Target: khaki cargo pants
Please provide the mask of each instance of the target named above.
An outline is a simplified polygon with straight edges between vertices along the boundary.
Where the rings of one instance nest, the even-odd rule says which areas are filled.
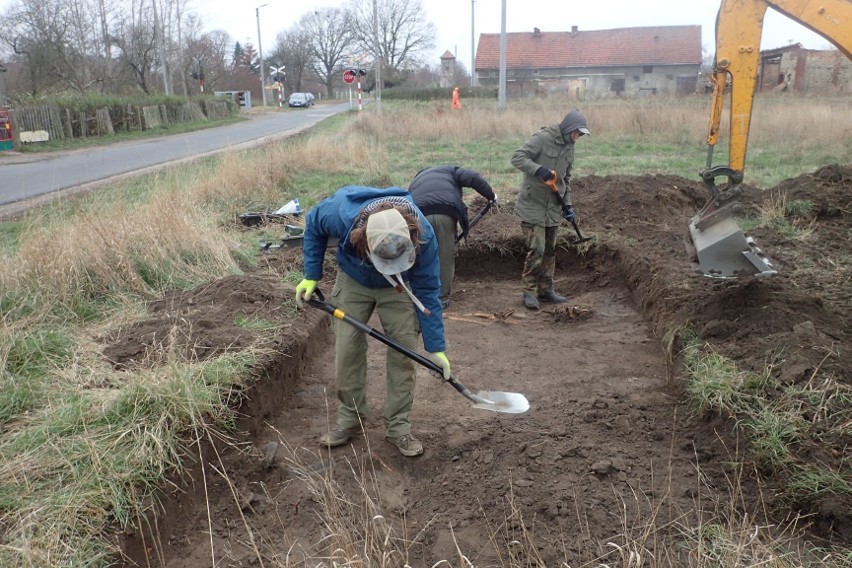
[[[433,228],[438,244],[441,287],[440,294],[440,301],[444,307],[449,301],[455,269],[455,259],[456,249],[455,245],[457,226],[457,220],[449,215],[439,214],[433,214],[426,217]]]
[[[369,288],[361,285],[340,270],[336,279],[332,294],[332,303],[354,318],[367,323],[374,311],[378,313],[383,333],[409,349],[416,350],[420,328],[414,305],[406,293],[399,293],[393,288]],[[335,355],[336,359],[336,393],[339,401],[337,423],[345,428],[358,427],[368,414],[366,393],[367,349],[368,336],[353,326],[334,317],[333,323],[336,339]],[[388,346],[386,360],[386,387],[387,393],[384,412],[384,425],[388,436],[397,437],[409,434],[411,430],[409,418],[414,396],[416,370],[414,361]]]

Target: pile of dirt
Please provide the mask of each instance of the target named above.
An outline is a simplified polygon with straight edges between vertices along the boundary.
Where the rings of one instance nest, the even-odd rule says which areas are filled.
[[[476,565],[501,565],[515,545],[529,565],[591,562],[614,552],[602,546],[656,519],[656,525],[694,520],[698,510],[713,510],[733,492],[724,463],[738,460],[733,423],[692,414],[684,405],[682,367],[660,343],[668,330],[691,328],[714,349],[750,371],[770,368],[784,383],[805,385],[818,373],[852,387],[852,291],[849,262],[852,233],[852,168],[836,166],[781,183],[771,190],[744,189],[744,204],[755,213],[769,196],[814,204],[795,220],[809,235],[799,239],[782,229],[762,227],[751,232],[780,273],[771,279],[711,280],[698,274],[687,253],[687,222],[709,197],[701,182],[669,176],[591,176],[574,181],[574,201],[581,231],[595,240],[578,247],[570,245],[571,228],[562,231],[555,284],[569,299],[568,308],[530,312],[521,306],[521,235],[509,205],[484,217],[460,247],[451,306],[445,313],[449,356],[459,379],[468,386],[523,393],[532,403],[528,414],[508,416],[469,408],[465,399],[423,372],[419,377],[412,423],[427,449],[423,456],[406,460],[382,439],[384,347],[370,342],[369,397],[373,407],[361,438],[333,451],[320,451],[315,439],[334,419],[334,369],[328,316],[309,309],[282,330],[274,356],[241,407],[244,451],[227,448],[204,464],[195,464],[180,492],[165,497],[159,523],[160,547],[134,533],[123,540],[128,554],[136,563],[191,568],[210,565],[241,566],[257,564],[258,549],[265,561],[334,555],[324,547],[323,502],[314,483],[331,479],[339,494],[359,503],[368,492],[416,567],[465,555]],[[161,300],[152,307],[153,318],[109,338],[105,353],[119,369],[137,364],[164,338],[180,337],[187,354],[201,359],[249,344],[252,332],[235,324],[236,313],[278,317],[293,288],[274,275],[299,266],[298,250],[280,249],[261,270]],[[744,507],[763,507],[775,521],[794,511],[810,515],[810,541],[852,547],[852,499],[838,494],[795,504],[774,499],[784,479],[744,477],[741,487]],[[803,449],[804,456],[839,473],[852,467],[848,436]],[[510,190],[499,190],[502,203],[511,203]]]

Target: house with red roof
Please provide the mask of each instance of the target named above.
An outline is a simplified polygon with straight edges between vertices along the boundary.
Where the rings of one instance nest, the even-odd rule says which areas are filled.
[[[580,98],[633,97],[651,95],[686,95],[695,93],[702,61],[701,25],[643,27],[582,31],[575,25],[570,31],[544,32],[535,27],[532,32],[506,33],[506,89],[508,97],[522,97],[549,94],[567,94]],[[499,79],[501,34],[480,34],[474,68],[477,86],[498,86]]]

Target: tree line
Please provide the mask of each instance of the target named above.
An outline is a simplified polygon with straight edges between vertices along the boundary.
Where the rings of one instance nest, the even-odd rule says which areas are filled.
[[[374,61],[383,61],[381,77],[384,85],[429,86],[437,81],[438,65],[430,67],[424,59],[435,46],[436,26],[426,18],[421,0],[352,0],[343,6],[309,9],[293,26],[278,33],[271,50],[264,53],[265,71],[252,44],[241,44],[223,30],[206,30],[203,16],[188,8],[189,0],[17,0],[0,15],[0,70],[0,95],[12,101],[38,100],[60,94],[147,95],[162,94],[189,95],[217,90],[248,90],[258,87],[261,72],[267,82],[271,81],[270,66],[286,67],[285,90],[291,92],[314,87],[333,97],[344,69],[354,66],[356,59],[371,71],[366,80],[372,82]],[[457,74],[464,76],[466,71],[458,67]],[[372,86],[365,81],[365,91]]]

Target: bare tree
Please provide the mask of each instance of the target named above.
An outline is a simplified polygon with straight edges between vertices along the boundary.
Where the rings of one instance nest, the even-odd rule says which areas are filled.
[[[464,63],[456,60],[453,67],[452,74],[449,79],[453,86],[467,85],[470,84],[470,75]]]
[[[437,87],[440,83],[440,66],[436,64],[432,66],[424,65],[412,73],[408,78],[405,84],[406,87],[417,88]]]
[[[360,51],[379,57],[389,71],[413,70],[419,68],[424,62],[425,55],[435,47],[436,26],[427,19],[425,11],[420,0],[352,0],[351,9],[354,20],[352,28]],[[378,16],[374,18],[374,2]],[[374,23],[378,19],[378,33]],[[380,52],[376,54],[376,42]]]
[[[37,96],[47,89],[50,81],[50,72],[49,55],[38,42],[32,41],[32,35],[4,35],[3,40],[9,47],[11,54],[8,60],[12,68],[17,67],[19,72],[16,82],[11,82],[12,89],[28,93],[33,96]],[[17,29],[15,22],[18,18],[7,18],[6,21],[10,23],[12,29]]]
[[[307,74],[312,73],[313,59],[313,53],[310,46],[310,38],[308,32],[300,24],[296,24],[286,31],[278,34],[272,50],[267,60],[277,66],[286,65],[286,77],[285,84],[290,92],[298,92],[303,90],[303,83]]]
[[[230,49],[234,42],[230,35],[225,30],[215,30],[206,33],[198,40],[205,57],[203,70],[205,78],[205,89],[212,92],[216,87],[224,84],[229,80],[230,60]]]
[[[130,71],[136,85],[146,94],[152,93],[151,78],[157,67],[158,58],[157,53],[157,36],[152,13],[150,9],[141,5],[134,5],[135,10],[124,15],[111,36],[112,44],[120,50],[119,59],[125,69]]]
[[[328,98],[333,98],[333,82],[335,77],[341,73],[346,53],[351,50],[353,39],[353,33],[350,14],[348,10],[339,8],[323,8],[305,15],[301,18],[299,25],[307,35],[311,57],[310,67],[316,74],[320,82],[326,89]]]
[[[186,95],[194,91],[193,80],[202,81],[206,76],[205,67],[209,66],[211,57],[205,39],[205,35],[201,30],[201,20],[196,14],[189,14],[186,18],[184,23],[180,26],[179,35],[182,39],[178,46],[179,47],[178,58],[182,91]]]
[[[96,27],[92,27],[94,15],[82,0],[74,0],[67,2],[48,2],[41,0],[21,0],[10,8],[3,25],[2,37],[13,48],[16,55],[27,67],[31,92],[70,90],[84,93],[95,84],[103,81],[109,69],[102,52],[98,47],[100,35]]]

